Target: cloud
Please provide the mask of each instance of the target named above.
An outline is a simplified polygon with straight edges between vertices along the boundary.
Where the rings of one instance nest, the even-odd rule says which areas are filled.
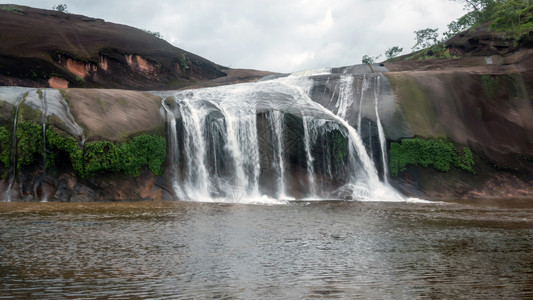
[[[68,10],[73,13],[86,15],[161,33],[165,39],[176,46],[204,57],[219,64],[239,68],[250,68],[283,72],[290,72],[304,69],[359,64],[363,55],[377,56],[392,46],[401,46],[406,54],[414,43],[414,30],[439,27],[442,34],[447,24],[464,14],[461,3],[447,0],[405,0],[401,1],[385,0],[290,0],[220,0],[216,1],[202,0],[155,1],[139,0],[117,0],[113,1],[93,0],[79,0],[68,4]],[[33,0],[21,1],[16,4],[51,9],[58,1]]]

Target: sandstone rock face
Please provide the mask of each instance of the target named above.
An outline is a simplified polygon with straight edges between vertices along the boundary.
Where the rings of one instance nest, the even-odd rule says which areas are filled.
[[[12,85],[36,87],[85,87],[118,88],[140,90],[171,89],[187,86],[194,83],[226,76],[225,68],[196,55],[175,47],[163,40],[139,29],[78,15],[14,5],[0,5],[0,85]]]
[[[175,199],[170,165],[172,161],[168,152],[164,174],[156,176],[144,166],[136,176],[104,172],[86,179],[71,166],[69,154],[61,150],[53,171],[45,166],[46,148],[33,149],[34,161],[15,170],[17,159],[4,154],[21,150],[13,148],[14,116],[20,121],[55,130],[73,138],[81,150],[89,143],[103,141],[118,144],[141,134],[152,134],[169,139],[170,123],[165,112],[170,108],[178,114],[179,101],[161,101],[170,90],[187,86],[198,88],[250,81],[269,75],[273,78],[284,75],[260,71],[227,69],[180,49],[140,30],[78,15],[13,6],[17,9],[0,9],[0,85],[43,88],[0,87],[0,158],[0,198],[16,201],[65,201],[77,202]],[[468,147],[475,157],[474,175],[452,167],[447,173],[420,166],[411,166],[390,179],[391,184],[405,195],[429,199],[508,198],[533,198],[533,55],[531,35],[516,45],[501,35],[481,30],[459,34],[448,42],[448,53],[461,57],[456,59],[399,60],[381,65],[362,65],[339,68],[311,76],[307,93],[310,98],[356,129],[382,180],[389,166],[382,161],[382,150],[387,151],[392,143],[411,138],[446,139],[461,148]],[[292,176],[285,182],[294,197],[305,197],[311,184],[336,190],[347,177],[342,158],[332,167],[341,170],[332,177],[324,162],[330,159],[325,146],[333,136],[316,137],[317,142],[311,150],[316,165],[309,169],[304,144],[304,129],[301,109],[284,104],[284,133],[286,169]],[[275,99],[268,99],[269,106],[258,108],[256,114],[261,173],[259,179],[262,190],[276,189],[275,156],[264,149],[273,148],[268,114],[276,108]],[[177,114],[177,138],[182,144],[188,142]],[[38,132],[32,136],[33,143],[40,144],[47,136]],[[387,140],[384,148],[380,142],[380,124]],[[280,93],[278,102],[287,102],[291,98]],[[311,168],[316,172],[312,182],[307,174]],[[136,90],[164,90],[155,94]],[[261,96],[277,97],[262,90]],[[98,151],[110,151],[110,143]],[[184,173],[184,167],[178,166],[175,171]],[[222,114],[213,114],[213,118],[223,119]]]
[[[393,178],[394,184],[405,193],[417,196],[432,198],[527,198],[533,196],[532,186],[533,170],[533,88],[533,50],[524,49],[519,52],[509,54],[504,56],[474,57],[452,61],[444,60],[427,62],[414,70],[405,63],[391,64],[390,69],[394,71],[384,73],[391,85],[395,102],[394,126],[390,132],[397,132],[398,128],[403,128],[404,135],[388,135],[389,140],[412,137],[433,138],[447,138],[458,144],[469,147],[476,155],[476,175],[469,175],[453,170],[448,174],[422,168],[411,167],[397,178]]]

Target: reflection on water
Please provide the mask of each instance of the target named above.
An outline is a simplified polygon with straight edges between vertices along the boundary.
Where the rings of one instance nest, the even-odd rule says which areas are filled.
[[[452,204],[361,203],[355,202],[297,203],[281,206],[228,205],[174,202],[160,203],[95,203],[91,204],[29,203],[0,203],[0,298],[155,298],[159,297],[206,298],[378,298],[382,299],[443,298],[533,298],[533,207],[487,207]]]

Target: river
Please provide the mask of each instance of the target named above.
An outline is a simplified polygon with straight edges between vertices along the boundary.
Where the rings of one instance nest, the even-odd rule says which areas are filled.
[[[407,299],[432,298],[467,299],[533,298],[533,203],[518,200],[451,203],[310,202],[300,202],[283,205],[249,205],[179,202],[83,203],[0,203],[0,299],[112,298],[117,299],[144,298],[289,299],[316,298]]]

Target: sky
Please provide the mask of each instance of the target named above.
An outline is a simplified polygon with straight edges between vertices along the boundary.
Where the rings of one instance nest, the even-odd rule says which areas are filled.
[[[386,50],[394,46],[403,47],[403,55],[410,52],[415,43],[415,30],[438,27],[440,35],[447,30],[447,25],[465,13],[461,1],[441,0],[160,0],[82,0],[70,1],[24,0],[18,1],[14,0],[9,3],[49,9],[58,4],[66,4],[69,12],[127,25],[160,33],[164,39],[175,46],[203,57],[221,65],[229,67],[285,72],[360,64],[363,55],[382,56],[376,61],[382,61]]]

